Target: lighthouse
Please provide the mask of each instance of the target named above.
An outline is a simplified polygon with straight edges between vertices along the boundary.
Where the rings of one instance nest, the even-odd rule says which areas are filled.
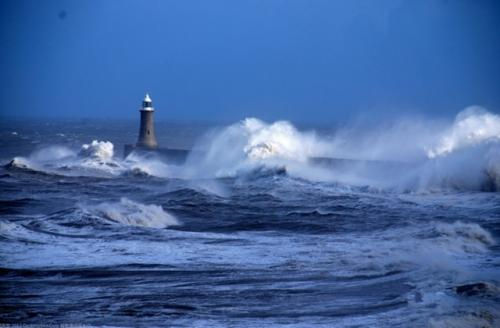
[[[140,113],[141,117],[139,135],[138,140],[136,146],[138,148],[149,150],[153,150],[158,148],[158,144],[156,140],[155,132],[154,127],[154,119],[153,121],[154,110],[150,96],[147,93],[142,103],[142,108],[140,109]]]
[[[140,109],[140,123],[139,136],[136,144],[125,144],[123,154],[124,158],[126,158],[133,153],[148,156],[159,156],[164,161],[170,164],[180,165],[186,162],[187,158],[191,151],[187,149],[169,148],[160,148],[157,142],[154,127],[154,110],[151,98],[148,93],[146,94]]]

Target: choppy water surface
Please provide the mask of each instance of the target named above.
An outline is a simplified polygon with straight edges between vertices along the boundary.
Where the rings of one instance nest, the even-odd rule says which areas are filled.
[[[404,327],[415,326],[499,327],[500,227],[500,195],[495,190],[496,139],[465,144],[477,162],[478,151],[487,161],[481,172],[471,172],[478,165],[467,166],[467,151],[450,158],[453,151],[437,142],[426,155],[431,158],[446,153],[443,159],[414,160],[411,169],[404,165],[404,174],[363,167],[315,167],[302,158],[301,148],[305,156],[333,154],[314,152],[340,145],[320,135],[305,134],[286,124],[271,125],[248,120],[207,136],[200,146],[207,152],[200,158],[191,158],[185,166],[174,166],[160,159],[133,155],[123,160],[117,152],[124,142],[135,139],[119,127],[93,123],[15,125],[2,125],[2,168],[0,172],[0,274],[1,280],[0,321],[5,323],[50,324],[72,323],[99,326],[241,326],[245,327],[286,326]],[[179,131],[189,131],[188,127],[173,126],[157,132],[189,146],[198,132],[176,140]],[[481,282],[486,283],[476,293],[457,293],[456,286]],[[490,181],[473,181],[485,175]],[[92,143],[94,139],[112,141]]]

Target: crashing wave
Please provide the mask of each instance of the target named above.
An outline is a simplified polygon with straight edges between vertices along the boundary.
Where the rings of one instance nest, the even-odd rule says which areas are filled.
[[[255,118],[247,118],[239,124],[243,134],[246,138],[246,144],[243,149],[246,155],[252,159],[264,159],[272,157],[279,157],[299,161],[305,161],[308,157],[313,156],[320,151],[321,146],[316,138],[314,134],[308,134],[299,132],[291,123],[284,121],[279,121],[272,124],[267,124]]]
[[[124,173],[125,175],[144,176],[152,176],[164,178],[171,176],[171,170],[169,166],[158,158],[154,156],[149,156],[149,157],[140,155],[134,152],[133,152],[128,155],[123,164],[127,169]]]
[[[179,225],[178,220],[172,215],[164,211],[162,207],[157,205],[147,205],[132,201],[126,198],[121,198],[120,202],[111,203],[107,202],[92,206],[84,206],[83,209],[93,214],[115,222],[127,225],[148,227],[153,228],[164,228],[175,225]]]
[[[458,114],[453,125],[442,135],[438,143],[435,147],[428,149],[427,154],[429,158],[435,158],[440,156],[444,156],[460,149],[484,143],[496,143],[500,141],[500,116],[488,112],[483,108],[476,106],[471,106]]]
[[[475,106],[466,109],[457,115],[455,121],[448,125],[435,121],[416,122],[412,124],[403,121],[385,129],[339,132],[332,142],[332,154],[341,153],[353,158],[375,158],[377,163],[363,163],[359,161],[347,166],[335,168],[335,178],[344,183],[365,184],[375,187],[423,192],[445,190],[500,191],[500,116]],[[391,164],[385,166],[390,169],[384,169],[384,164]],[[398,160],[401,164],[398,170]],[[396,170],[391,169],[392,164]],[[334,148],[338,146],[340,150]]]
[[[420,173],[423,178],[426,174],[431,185],[439,185],[456,189],[461,189],[491,191],[498,191],[500,187],[500,116],[488,112],[480,107],[472,106],[459,113],[451,127],[445,130],[439,137],[436,145],[427,148],[427,156],[431,161],[423,166]]]
[[[131,154],[124,160],[114,157],[114,145],[108,141],[99,141],[95,140],[88,144],[84,144],[78,152],[76,152],[66,147],[58,146],[53,146],[40,149],[35,152],[26,158],[22,157],[16,157],[7,164],[6,168],[27,170],[40,173],[53,174],[71,176],[90,176],[109,177],[121,175],[169,177],[171,171],[167,164],[156,158],[150,158],[136,154]]]
[[[309,157],[323,155],[327,148],[327,143],[322,141],[312,132],[308,133],[297,130],[290,122],[280,121],[269,124],[255,118],[247,118],[242,121],[206,136],[199,141],[196,148],[204,151],[193,155],[188,159],[186,170],[188,177],[204,177],[208,176],[217,177],[226,177],[244,175],[262,166],[277,167],[282,167],[291,162],[297,162],[306,165]]]
[[[420,124],[408,135],[402,135],[408,129],[398,128],[376,131],[363,130],[346,136],[340,132],[331,141],[318,137],[312,132],[302,132],[286,121],[267,123],[255,118],[249,118],[206,136],[200,140],[196,148],[201,150],[191,154],[186,164],[181,167],[169,166],[158,157],[132,153],[124,160],[114,157],[114,145],[108,141],[94,141],[83,145],[77,153],[65,147],[51,147],[40,150],[27,158],[15,158],[10,166],[66,175],[94,175],[107,177],[120,175],[189,178],[218,178],[244,176],[260,171],[263,167],[271,169],[282,168],[288,175],[316,182],[331,182],[354,186],[363,186],[400,191],[469,190],[500,191],[500,117],[477,107],[471,107],[458,114],[453,124],[446,128],[431,129],[432,124]],[[310,158],[335,159],[330,161],[333,165],[321,165]],[[344,160],[342,156],[346,156],[352,160]],[[393,156],[401,152],[400,158]]]
[[[111,142],[107,141],[101,141],[93,140],[91,144],[83,144],[79,153],[79,156],[86,158],[90,158],[97,159],[103,162],[112,160],[114,153],[114,146]]]
[[[104,171],[111,174],[118,174],[124,170],[120,162],[117,161],[113,158],[114,154],[114,146],[111,142],[107,141],[101,141],[93,140],[91,144],[83,144],[78,155],[81,160],[76,162],[76,167],[79,167],[92,170],[99,170]]]
[[[254,118],[249,118],[204,138],[197,147],[205,151],[195,158],[191,158],[187,166],[187,177],[231,177],[250,174],[263,166],[271,168],[282,167],[292,176],[314,181],[335,182],[356,186],[367,186],[397,190],[412,190],[423,191],[447,189],[495,191],[500,189],[500,133],[500,117],[473,106],[459,114],[453,125],[443,131],[441,126],[435,131],[430,128],[431,124],[421,124],[423,130],[415,129],[412,136],[401,137],[407,129],[398,128],[376,132],[364,131],[342,140],[343,133],[339,131],[339,136],[329,141],[318,137],[313,133],[300,132],[290,122],[280,121],[269,124]],[[349,154],[350,161],[344,161],[344,165],[317,165],[311,158],[336,156],[335,154]],[[393,157],[383,157],[398,153],[400,147],[403,154],[412,154],[409,159],[404,156],[395,161]],[[408,142],[401,144],[390,141],[403,139]],[[375,157],[375,161],[366,161],[362,159]],[[372,145],[368,152],[366,145]],[[340,159],[334,163],[342,163]]]
[[[57,173],[52,170],[48,168],[46,169],[42,168],[39,164],[29,159],[22,157],[15,157],[8,163],[4,167],[9,170],[27,172],[27,173],[43,175],[57,175]]]
[[[487,251],[489,247],[493,246],[496,244],[495,240],[489,232],[484,229],[479,225],[475,223],[466,223],[459,221],[457,221],[451,224],[445,223],[436,223],[432,230],[436,235],[435,242],[450,251],[456,252],[473,253],[483,253]]]

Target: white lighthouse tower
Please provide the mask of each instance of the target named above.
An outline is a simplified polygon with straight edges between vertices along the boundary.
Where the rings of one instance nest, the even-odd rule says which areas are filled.
[[[140,128],[138,140],[136,146],[142,149],[153,150],[158,148],[158,142],[157,144],[154,128],[154,119],[153,121],[154,109],[152,103],[151,97],[147,93],[142,103],[142,108],[140,109],[141,117]]]

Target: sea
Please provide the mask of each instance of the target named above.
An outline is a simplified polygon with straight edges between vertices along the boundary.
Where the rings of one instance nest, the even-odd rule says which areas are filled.
[[[482,109],[470,108],[447,120],[418,119],[398,120],[373,128],[354,124],[348,127],[301,127],[286,121],[268,122],[252,117],[226,125],[156,122],[157,142],[163,147],[194,150],[185,163],[173,163],[158,154],[133,153],[124,158],[123,146],[137,140],[138,122],[103,120],[1,120],[0,127],[0,327],[450,327],[500,327],[500,115]]]

